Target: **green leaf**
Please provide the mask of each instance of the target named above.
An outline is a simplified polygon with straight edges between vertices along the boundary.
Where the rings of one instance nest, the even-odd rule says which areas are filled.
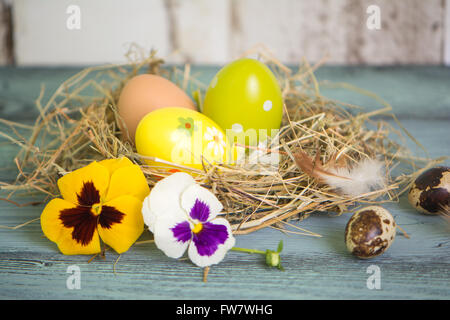
[[[280,253],[283,249],[283,242],[281,239],[278,245],[277,252]]]

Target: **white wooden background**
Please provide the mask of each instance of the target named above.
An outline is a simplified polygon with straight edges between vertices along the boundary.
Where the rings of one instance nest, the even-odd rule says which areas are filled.
[[[170,62],[189,62],[207,64],[222,64],[236,57],[257,43],[263,43],[282,61],[288,63],[298,63],[303,57],[314,63],[325,57],[330,64],[450,64],[450,0],[228,0],[0,0],[0,64],[35,65],[80,65],[124,62],[130,44],[135,43],[146,50],[155,49]],[[367,9],[371,4],[380,7],[381,30],[370,30],[366,24],[369,15]],[[67,9],[74,5],[79,9],[79,28],[71,29],[67,26],[68,20],[73,19],[73,12]]]

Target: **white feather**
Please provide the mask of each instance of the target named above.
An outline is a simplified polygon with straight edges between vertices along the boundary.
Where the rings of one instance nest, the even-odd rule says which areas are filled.
[[[344,168],[333,168],[326,170],[334,175],[322,174],[321,177],[325,183],[345,194],[351,196],[358,196],[385,186],[385,181],[384,166],[381,161],[373,159],[366,159],[362,160],[352,168],[342,167]]]

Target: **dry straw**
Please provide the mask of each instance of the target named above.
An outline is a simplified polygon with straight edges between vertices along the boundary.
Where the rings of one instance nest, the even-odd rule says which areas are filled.
[[[413,139],[390,112],[391,106],[372,93],[344,84],[319,83],[313,73],[320,63],[312,67],[304,60],[295,72],[281,63],[266,49],[261,46],[248,51],[245,55],[257,55],[272,68],[282,87],[285,112],[282,126],[278,136],[279,144],[258,151],[263,154],[276,152],[280,158],[278,170],[270,171],[262,165],[211,165],[205,162],[203,171],[196,171],[195,179],[216,194],[221,201],[236,234],[244,234],[269,226],[276,228],[293,225],[285,221],[291,219],[304,219],[313,212],[324,211],[340,214],[357,204],[396,201],[419,173],[439,162],[411,157],[407,149],[388,137],[394,133],[401,142],[405,135]],[[154,52],[144,59],[135,47],[129,54],[130,64],[87,68],[64,81],[47,101],[43,102],[44,88],[35,102],[40,113],[33,126],[2,120],[3,125],[8,127],[8,132],[0,132],[2,137],[18,145],[20,150],[14,161],[18,171],[17,179],[12,183],[1,182],[1,189],[8,194],[4,199],[13,202],[14,195],[37,192],[45,195],[45,201],[58,195],[57,180],[61,175],[83,166],[94,160],[126,156],[141,165],[150,186],[169,174],[165,168],[144,165],[141,157],[130,143],[122,141],[118,124],[117,103],[120,92],[126,81],[135,75],[143,72],[162,75],[177,83],[182,89],[192,94],[200,107],[207,85],[197,80],[188,64],[182,67],[164,67],[162,59],[157,58]],[[356,163],[362,159],[378,157],[384,161],[386,169],[386,184],[384,188],[354,197],[343,196],[304,173],[296,166],[293,156],[299,149],[313,156],[319,149],[321,162],[337,161],[346,164]],[[373,98],[382,105],[381,109],[363,114],[360,107],[329,99],[321,95],[320,89],[322,85],[338,87],[342,90],[353,90]],[[385,120],[372,121],[373,117],[381,115],[392,117],[400,127],[399,131]],[[391,171],[401,163],[404,172],[396,178],[391,178]],[[298,227],[298,233],[315,236],[319,235]],[[172,164],[184,171],[189,169]],[[416,170],[418,161],[422,170]],[[248,147],[250,151],[258,148]],[[369,123],[375,129],[369,129]]]

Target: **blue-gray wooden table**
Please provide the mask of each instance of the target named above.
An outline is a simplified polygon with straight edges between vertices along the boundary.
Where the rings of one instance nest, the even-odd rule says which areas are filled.
[[[315,214],[296,225],[322,235],[321,238],[285,233],[269,228],[246,235],[237,236],[236,246],[263,250],[275,248],[280,240],[284,241],[282,260],[285,272],[266,267],[263,256],[230,251],[221,264],[211,267],[206,284],[202,281],[203,270],[194,266],[187,260],[178,261],[168,258],[151,243],[136,245],[123,255],[113,268],[118,256],[108,250],[105,259],[96,258],[88,264],[89,256],[63,256],[55,245],[44,237],[38,220],[16,230],[0,228],[0,298],[7,299],[227,299],[450,299],[450,230],[440,217],[422,215],[411,208],[404,196],[399,202],[384,205],[393,215],[397,222],[410,236],[409,240],[398,231],[394,244],[382,255],[372,260],[360,260],[349,254],[344,243],[344,230],[351,213],[335,217],[322,213]],[[316,72],[319,80],[346,82],[375,93],[390,103],[399,120],[426,149],[432,158],[450,155],[450,68],[424,66],[420,67],[323,67]],[[0,67],[0,118],[30,123],[37,115],[34,103],[43,83],[46,87],[46,92],[50,93],[64,80],[79,70],[71,68],[22,68]],[[0,225],[13,227],[38,217],[44,205],[20,207],[0,201]],[[18,148],[0,139],[0,180],[13,180],[17,174],[13,161]],[[325,95],[343,101],[363,106],[369,111],[381,107],[373,99],[344,90],[327,89],[321,92]],[[218,67],[197,67],[192,70],[206,83],[212,78]],[[80,269],[80,288],[70,289],[66,282],[72,274],[70,265]],[[410,140],[409,145],[416,157],[428,156]],[[379,288],[370,285],[375,275],[379,275]],[[145,233],[140,240],[151,239],[150,234]],[[12,199],[22,203],[34,199]]]

